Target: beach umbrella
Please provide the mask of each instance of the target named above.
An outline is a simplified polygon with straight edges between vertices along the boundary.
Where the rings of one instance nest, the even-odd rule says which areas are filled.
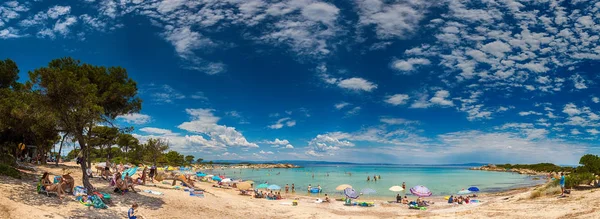
[[[249,190],[251,188],[251,184],[246,182],[242,182],[237,184],[236,185],[239,190]]]
[[[222,175],[220,175],[218,176],[222,179],[225,179],[226,177]]]
[[[269,185],[267,188],[270,190],[279,190],[282,188],[280,186],[276,185],[272,184],[274,185]]]
[[[199,177],[203,177],[208,176],[206,174],[202,173],[197,173],[196,175]]]
[[[213,176],[212,179],[213,180],[217,181],[221,181],[222,179],[221,178],[217,176]]]
[[[366,188],[362,190],[361,189],[361,193],[365,195],[375,194],[376,192],[376,190],[370,188]]]
[[[214,177],[214,175],[206,175],[205,177],[212,178],[210,177]]]
[[[337,192],[338,191],[342,191],[346,189],[347,188],[352,188],[352,186],[347,184],[343,184],[336,187]]]
[[[258,189],[263,189],[268,188],[269,185],[267,184],[259,184],[259,185],[255,187]]]
[[[393,186],[389,188],[389,190],[395,192],[399,192],[405,190],[400,186]]]
[[[432,195],[431,191],[426,187],[421,185],[418,185],[410,189],[410,191],[413,195],[421,197],[427,197]]]
[[[348,188],[344,189],[344,195],[345,195],[349,198],[353,199],[357,199],[359,196],[359,194],[352,188],[346,187]]]
[[[224,178],[226,179],[222,179],[221,182],[225,183],[233,181],[229,178]]]
[[[479,192],[480,191],[478,187],[471,187],[467,189],[470,191],[475,192]]]
[[[460,191],[456,194],[461,195],[466,195],[472,193],[472,191],[466,190],[464,190],[464,189]]]

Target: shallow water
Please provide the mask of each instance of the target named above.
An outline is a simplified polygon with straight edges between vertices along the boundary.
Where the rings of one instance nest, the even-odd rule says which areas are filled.
[[[401,186],[405,182],[407,191],[398,192],[403,195],[410,195],[409,188],[418,185],[423,185],[430,189],[434,196],[443,196],[455,194],[462,189],[476,186],[483,192],[494,192],[508,190],[514,188],[542,184],[545,180],[535,180],[530,176],[512,173],[481,171],[469,170],[465,167],[420,166],[380,165],[317,165],[294,169],[219,169],[206,172],[213,174],[222,174],[229,178],[255,181],[255,186],[261,183],[276,184],[281,186],[283,192],[286,184],[295,184],[296,193],[308,194],[307,188],[309,184],[316,188],[319,184],[322,188],[322,194],[310,194],[314,196],[319,196],[327,193],[331,194],[340,193],[334,189],[341,184],[351,184],[358,192],[368,187],[377,191],[377,193],[369,196],[384,197],[394,197],[398,193],[387,190],[392,186],[397,185]],[[381,180],[373,181],[373,175],[381,176]],[[368,175],[372,181],[366,181]]]

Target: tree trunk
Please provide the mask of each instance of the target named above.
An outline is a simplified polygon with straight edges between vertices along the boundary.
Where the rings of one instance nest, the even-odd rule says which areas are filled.
[[[63,144],[65,139],[68,134],[69,133],[66,133],[64,134],[59,147],[58,156],[56,160],[56,165],[57,167],[61,156],[61,154],[60,156],[62,150]]]
[[[84,137],[82,135],[78,135],[80,136],[77,136],[80,146],[81,150],[84,155],[81,162],[80,161],[80,166],[83,173],[82,181],[83,185],[87,190],[89,195],[93,190],[94,192],[94,188],[90,182],[87,174],[86,171],[89,165],[89,159],[88,154],[89,156],[89,151],[87,146],[85,143]],[[88,161],[87,163],[85,162]]]

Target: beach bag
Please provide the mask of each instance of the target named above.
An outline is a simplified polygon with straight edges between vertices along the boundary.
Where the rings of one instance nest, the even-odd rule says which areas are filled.
[[[92,205],[95,207],[93,208],[106,209],[107,207],[100,197],[96,196],[98,195],[94,195],[90,198],[92,198]]]
[[[78,196],[87,195],[87,191],[84,187],[80,186],[75,186],[73,190],[73,194],[74,196]]]

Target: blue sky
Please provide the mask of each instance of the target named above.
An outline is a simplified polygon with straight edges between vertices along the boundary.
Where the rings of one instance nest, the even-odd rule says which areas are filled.
[[[600,95],[597,82],[600,56],[600,1],[522,0],[487,0],[483,1],[451,0],[430,1],[408,0],[387,1],[377,0],[334,1],[302,0],[276,1],[254,0],[143,1],[139,0],[83,0],[79,1],[4,1],[0,7],[0,59],[11,58],[20,65],[22,82],[28,79],[27,72],[47,64],[51,59],[68,56],[96,65],[125,67],[139,86],[140,96],[144,101],[142,112],[119,117],[119,126],[135,126],[134,136],[144,141],[151,137],[169,139],[172,149],[206,159],[273,160],[289,159],[397,163],[429,163],[504,162],[521,163],[552,162],[562,164],[576,164],[581,154],[598,152]]]

